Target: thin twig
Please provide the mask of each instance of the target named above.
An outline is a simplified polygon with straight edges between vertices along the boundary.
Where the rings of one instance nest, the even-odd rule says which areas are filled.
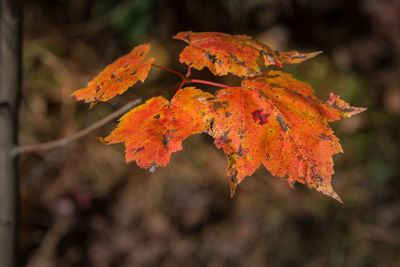
[[[43,143],[28,145],[21,146],[17,147],[12,150],[12,156],[15,156],[19,154],[34,152],[47,150],[55,148],[64,146],[83,137],[93,131],[109,122],[118,117],[130,109],[142,102],[142,99],[137,99],[129,102],[119,109],[84,129],[70,136],[66,137],[53,141]]]
[[[142,101],[141,99],[137,99],[128,103],[119,109],[104,118],[84,129],[70,136],[66,137],[53,141],[42,143],[37,144],[27,145],[16,147],[11,151],[11,155],[14,156],[20,154],[41,151],[47,150],[59,147],[64,146],[83,137],[98,128],[102,126],[121,115],[133,107],[141,103]],[[229,88],[230,86],[214,82],[196,79],[189,79],[182,74],[174,70],[156,64],[152,64],[152,66],[165,70],[179,76],[182,80],[179,84],[178,91],[182,88],[184,84],[193,83],[200,83],[225,88]],[[190,74],[190,66],[188,69],[187,76],[191,75]]]

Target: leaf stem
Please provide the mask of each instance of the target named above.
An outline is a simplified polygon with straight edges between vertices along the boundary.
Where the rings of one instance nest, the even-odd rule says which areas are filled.
[[[176,71],[166,67],[155,64],[150,64],[154,67],[156,67],[172,73],[178,76],[182,79],[185,80],[185,76],[182,74]]]
[[[217,83],[209,81],[197,79],[189,79],[188,78],[187,83],[197,83],[206,84],[218,87],[227,88],[229,88],[233,86],[224,85],[226,84]]]
[[[191,74],[191,67],[189,64],[187,72],[185,76],[187,79]]]
[[[224,84],[218,83],[217,83],[209,81],[197,79],[188,79],[191,73],[191,68],[189,65],[188,68],[186,75],[184,75],[181,73],[169,68],[155,64],[150,64],[153,66],[169,72],[174,74],[178,76],[182,79],[182,82],[179,87],[178,90],[181,89],[184,84],[192,83],[196,83],[207,84],[213,86],[225,88],[229,88],[232,87]]]
[[[180,84],[177,90],[178,91],[181,89],[186,82],[186,80],[183,80]]]

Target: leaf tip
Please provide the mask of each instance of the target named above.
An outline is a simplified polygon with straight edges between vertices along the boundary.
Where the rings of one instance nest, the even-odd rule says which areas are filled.
[[[347,118],[365,111],[368,108],[350,106],[346,101],[342,100],[339,96],[332,93],[330,93],[330,97],[327,103],[328,106],[335,109],[339,111],[341,115],[341,117]]]
[[[322,51],[319,51],[307,53],[300,53],[296,51],[289,51],[287,52],[278,52],[281,60],[282,60],[283,63],[290,64],[296,64],[305,61],[314,57],[322,53]]]
[[[98,103],[98,101],[90,101],[89,104],[89,109],[93,108],[96,103]]]
[[[179,32],[171,38],[173,38],[173,39],[185,41],[185,42],[190,43],[191,39],[191,36],[193,32],[191,31],[188,31],[184,32]]]
[[[326,195],[329,196],[343,204],[343,202],[341,198],[333,189],[331,184],[329,183],[324,183],[317,186],[316,189]]]
[[[149,169],[148,168],[149,172],[154,173],[156,168],[159,166],[156,162],[153,162]]]
[[[105,138],[97,136],[95,136],[95,139],[103,144],[108,144],[108,143]]]
[[[230,195],[232,199],[234,195],[235,194],[238,183],[235,181],[230,181]]]
[[[318,55],[323,53],[323,51],[314,51],[316,52],[311,52],[307,54],[311,57],[314,57]]]
[[[343,204],[343,202],[340,196],[334,191],[333,190],[330,194],[326,194],[338,201],[342,204]]]

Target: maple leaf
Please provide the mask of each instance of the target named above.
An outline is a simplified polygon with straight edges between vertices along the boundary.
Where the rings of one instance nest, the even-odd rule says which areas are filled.
[[[151,99],[127,113],[121,118],[117,128],[112,131],[110,135],[103,139],[107,144],[125,142],[126,150],[126,161],[129,162],[135,160],[138,166],[144,168],[148,168],[152,171],[159,166],[165,166],[170,160],[171,153],[182,149],[182,141],[191,135],[197,133],[204,131],[206,125],[202,115],[207,106],[208,100],[212,95],[202,91],[193,87],[188,87],[180,89],[170,101],[162,97],[156,97]]]
[[[151,67],[151,63],[154,62],[154,58],[151,58],[146,61],[144,60],[150,49],[150,44],[143,44],[145,45],[140,45],[132,49],[130,53],[121,57],[109,65],[88,83],[87,87],[75,91],[72,95],[76,97],[77,100],[83,100],[87,103],[90,103],[91,107],[100,101],[105,102],[116,96],[118,94],[124,93],[127,89],[135,84],[139,81],[144,82]]]
[[[332,94],[330,100],[325,103],[316,98],[310,85],[295,79],[290,75],[279,71],[271,71],[265,76],[244,79],[241,87],[236,87],[218,90],[214,99],[210,100],[206,118],[209,124],[207,131],[215,140],[215,145],[226,153],[229,164],[227,172],[231,182],[231,194],[233,194],[237,185],[247,176],[252,175],[261,163],[273,174],[287,180],[290,186],[295,182],[299,182],[341,201],[339,196],[333,191],[331,184],[331,175],[334,173],[332,155],[343,151],[337,138],[329,127],[328,122],[359,113],[366,109],[354,107]]]
[[[207,66],[214,75],[225,75],[229,73],[242,77],[252,77],[261,75],[264,68],[270,65],[275,65],[281,68],[283,63],[291,64],[298,63],[318,55],[321,52],[306,53],[302,54],[295,51],[285,52],[274,51],[266,45],[252,40],[251,37],[244,35],[231,35],[223,33],[211,32],[202,32],[198,33],[189,31],[190,32],[180,32],[172,38],[187,42],[189,46],[185,47],[180,56],[180,62],[188,65],[196,69],[200,70]]]

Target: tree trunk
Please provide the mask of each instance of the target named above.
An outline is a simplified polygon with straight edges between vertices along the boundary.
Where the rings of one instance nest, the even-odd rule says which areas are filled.
[[[0,267],[17,267],[18,229],[19,192],[17,168],[17,159],[11,155],[11,151],[17,144],[18,110],[19,99],[22,76],[21,74],[22,34],[22,18],[21,14],[22,10],[22,0],[1,0],[0,33]]]

